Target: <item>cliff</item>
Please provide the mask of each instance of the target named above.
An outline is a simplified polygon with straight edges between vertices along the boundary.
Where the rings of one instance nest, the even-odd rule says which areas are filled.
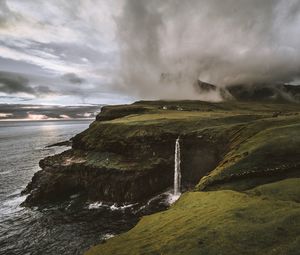
[[[133,202],[145,200],[172,187],[174,171],[174,152],[175,140],[180,136],[182,183],[186,193],[167,211],[142,218],[138,225],[131,230],[89,250],[87,255],[102,254],[263,254],[296,254],[299,250],[300,208],[299,203],[300,135],[300,105],[291,103],[246,103],[234,101],[219,103],[211,103],[196,101],[142,101],[130,105],[106,106],[87,130],[73,137],[72,149],[40,161],[41,171],[37,172],[24,192],[29,194],[23,205],[29,206],[56,201],[78,193],[90,200],[98,200],[112,202]]]
[[[42,170],[36,173],[24,192],[29,194],[24,204],[30,206],[65,198],[70,195],[77,193],[86,195],[89,200],[95,200],[119,202],[134,202],[144,200],[173,186],[174,145],[177,137],[181,137],[183,187],[186,189],[211,190],[226,188],[238,190],[248,189],[257,185],[297,175],[300,162],[300,154],[299,149],[300,142],[298,134],[300,130],[300,104],[250,103],[234,102],[212,103],[197,101],[142,101],[129,105],[109,106],[103,107],[101,112],[87,130],[77,135],[73,139],[72,149],[61,154],[43,159],[40,163]]]

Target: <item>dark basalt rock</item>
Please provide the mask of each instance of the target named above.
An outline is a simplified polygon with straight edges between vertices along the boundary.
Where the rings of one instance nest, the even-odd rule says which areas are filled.
[[[299,101],[300,99],[300,85],[284,85],[284,89],[297,100]]]
[[[60,142],[46,146],[46,148],[57,147],[67,146],[66,147],[72,146],[72,140],[68,140],[66,141]]]
[[[41,171],[37,172],[23,193],[30,194],[22,205],[27,206],[31,206],[65,199],[73,194],[83,194],[90,200],[122,203],[143,201],[173,186],[174,164],[174,145],[178,134],[167,134],[156,137],[133,138],[124,145],[122,141],[114,146],[110,143],[109,152],[99,152],[83,150],[78,149],[79,145],[75,143],[76,147],[61,154],[45,158],[40,161]],[[194,134],[181,137],[182,163],[182,178],[184,187],[192,187],[219,162],[221,150],[219,148],[209,137],[204,136],[199,138]],[[121,151],[123,155],[120,156]]]
[[[194,85],[194,86],[198,92],[206,92],[215,91],[217,90],[217,86],[216,86],[212,84],[208,83],[198,80],[197,80]]]
[[[142,201],[157,193],[172,184],[172,179],[167,166],[161,165],[151,171],[137,172],[139,171],[120,171],[115,169],[97,168],[91,168],[79,164],[66,168],[60,167],[56,169],[45,168],[35,174],[31,182],[27,187],[24,193],[30,193],[23,205],[30,206],[62,200],[73,194],[85,194],[89,200],[96,201],[116,202],[118,203]]]
[[[42,170],[37,172],[34,176],[31,181],[23,192],[25,194],[30,193],[23,205],[28,206],[36,205],[48,202],[62,200],[73,194],[79,193],[87,195],[88,200],[114,202],[134,202],[141,201],[159,192],[172,184],[172,166],[168,161],[164,160],[150,164],[148,169],[134,170],[112,168],[108,165],[107,167],[99,165],[94,165],[89,162],[88,153],[82,152],[75,152],[71,149],[61,154],[46,158],[40,161],[40,166]]]
[[[189,186],[193,186],[197,184],[200,179],[216,167],[221,160],[224,150],[223,141],[219,140],[215,141],[209,141],[209,137],[195,136],[192,134],[186,136],[181,140],[182,156],[182,164],[181,166],[183,170],[182,173],[183,182]]]

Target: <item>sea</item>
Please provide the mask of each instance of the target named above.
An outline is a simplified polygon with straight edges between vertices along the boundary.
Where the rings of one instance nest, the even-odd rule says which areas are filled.
[[[21,192],[31,180],[35,172],[40,170],[38,163],[42,158],[59,153],[71,148],[67,147],[46,147],[56,143],[68,140],[76,134],[81,132],[88,127],[92,120],[70,120],[66,121],[0,121],[0,255],[7,255],[32,255],[39,254],[47,255],[82,254],[92,246],[101,243],[114,236],[130,229],[135,226],[142,216],[167,209],[169,205],[169,191],[140,204],[127,204],[119,205],[111,203],[107,204],[100,201],[88,201],[76,193],[64,202],[50,204],[40,207],[27,208],[19,205],[27,198]]]

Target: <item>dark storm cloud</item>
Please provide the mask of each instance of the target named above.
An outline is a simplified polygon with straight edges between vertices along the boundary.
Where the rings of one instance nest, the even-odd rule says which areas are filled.
[[[30,94],[34,94],[36,92],[29,86],[29,82],[28,79],[23,77],[20,75],[13,73],[4,72],[0,72],[0,92],[3,92],[9,94],[18,93],[22,92]]]
[[[52,94],[54,93],[49,87],[45,86],[31,86],[29,82],[29,79],[20,74],[7,72],[1,72],[0,70],[0,92],[8,94],[27,93],[25,94],[34,95],[43,95]]]
[[[82,78],[73,73],[70,73],[63,75],[62,78],[67,81],[74,84],[81,84],[85,82],[86,81]]]
[[[49,106],[45,105],[43,106],[39,105],[21,104],[0,104],[0,120],[11,119],[25,119],[36,116],[45,119],[49,118],[60,119],[64,119],[69,118],[73,119],[90,118],[94,118],[100,111],[101,105],[72,106]]]
[[[120,76],[125,85],[124,90],[128,90],[142,97],[149,97],[190,98],[197,97],[192,85],[197,79],[223,86],[233,84],[267,84],[288,83],[300,77],[300,4],[299,0],[286,1],[282,0],[184,0],[126,0],[121,16],[117,19],[118,25],[118,37],[121,49],[121,69]]]
[[[32,97],[37,98],[44,98],[49,97],[50,99],[57,96],[72,96],[77,97],[81,99],[87,98],[92,95],[97,95],[97,85],[91,84],[86,80],[80,77],[73,73],[69,73],[57,78],[50,78],[46,79],[45,77],[33,76],[18,73],[6,72],[0,72],[0,91],[3,95],[0,99],[17,99],[23,101],[22,96]],[[14,96],[19,94],[19,97]]]

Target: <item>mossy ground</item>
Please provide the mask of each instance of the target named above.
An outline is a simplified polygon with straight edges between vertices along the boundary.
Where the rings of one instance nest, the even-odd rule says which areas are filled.
[[[300,195],[300,179],[289,179],[275,183],[261,186],[243,193],[227,190],[208,192],[193,192],[185,193],[169,210],[142,218],[138,225],[128,232],[110,239],[105,243],[92,248],[85,255],[109,255],[116,254],[120,255],[161,254],[171,254],[208,255],[215,254],[234,255],[247,254],[252,255],[259,254],[294,255],[299,254],[300,244],[300,204],[296,202]]]

